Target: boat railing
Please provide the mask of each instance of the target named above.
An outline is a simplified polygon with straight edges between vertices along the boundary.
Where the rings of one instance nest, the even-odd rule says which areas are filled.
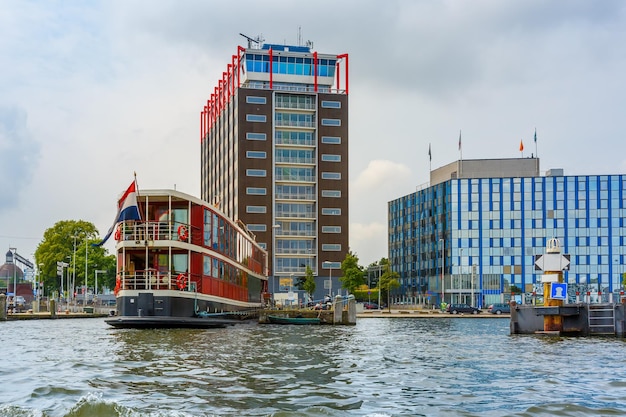
[[[116,234],[116,240],[133,241],[138,241],[151,240],[155,241],[162,240],[172,240],[200,244],[202,243],[202,234],[200,228],[191,226],[186,223],[174,222],[144,221],[139,222],[135,221],[128,221],[121,224]]]
[[[189,286],[189,279],[185,273],[166,273],[152,269],[146,270],[138,270],[131,273],[126,273],[120,274],[121,282],[121,289],[134,290],[164,290],[168,289],[175,290],[186,290]]]

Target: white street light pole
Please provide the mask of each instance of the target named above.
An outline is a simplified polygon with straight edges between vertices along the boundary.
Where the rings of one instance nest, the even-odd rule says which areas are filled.
[[[9,250],[13,252],[12,262],[13,270],[14,285],[13,290],[13,300],[14,310],[16,307],[17,288],[16,271],[16,253],[17,249],[15,248],[9,248]],[[8,291],[8,285],[7,287],[7,293]],[[16,311],[15,309],[14,312]]]
[[[445,264],[444,255],[445,241],[442,237],[439,241],[442,245],[441,250],[441,264],[442,262],[441,269],[441,302],[443,303],[445,299],[444,275]]]
[[[274,297],[275,291],[276,269],[276,255],[275,257],[276,249],[276,236],[277,230],[282,226],[279,224],[274,224],[272,227],[272,255],[271,253],[272,259],[272,297]]]
[[[473,266],[472,264],[471,281],[471,305],[473,308],[474,304],[474,276],[476,267],[475,263]]]
[[[87,285],[88,271],[88,243],[87,234],[85,237],[85,282],[83,296],[83,308],[86,307],[86,303],[87,295],[88,291],[87,290],[88,283]]]
[[[98,285],[98,274],[101,273],[105,273],[108,271],[104,270],[96,270],[95,273],[95,282],[94,293],[94,297],[98,296],[97,295]]]
[[[461,298],[462,294],[461,292],[463,273],[462,275],[463,269],[462,271],[463,259],[463,248],[461,248],[460,251],[459,273],[459,277],[458,284],[459,285],[458,292],[459,292],[458,301],[460,303],[462,302]]]
[[[332,298],[332,262],[327,260],[323,262],[325,263],[323,264],[328,264],[329,266],[329,283],[328,288],[329,286],[329,291],[328,295]]]
[[[69,298],[72,299],[75,284],[76,274],[76,242],[77,236],[73,236],[74,242],[73,250],[72,269],[73,269],[72,274],[72,284],[70,287],[71,293],[69,294]]]

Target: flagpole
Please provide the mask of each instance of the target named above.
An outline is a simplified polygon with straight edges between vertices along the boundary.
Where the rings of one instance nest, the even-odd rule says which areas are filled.
[[[463,162],[462,153],[462,148],[461,133],[461,129],[459,132],[459,137],[458,146],[460,155],[459,168],[459,177],[461,178],[463,173],[462,172],[462,160]]]
[[[431,149],[431,145],[429,142],[429,154],[428,152],[429,158],[429,179],[430,177],[430,173],[432,170],[432,156]]]
[[[534,137],[535,149],[535,154],[538,159],[537,139],[537,132],[535,127]]]

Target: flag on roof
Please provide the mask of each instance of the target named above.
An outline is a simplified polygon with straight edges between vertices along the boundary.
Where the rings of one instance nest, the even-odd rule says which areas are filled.
[[[520,144],[519,149],[521,153],[524,149],[523,141],[521,140],[520,139]]]
[[[430,142],[429,145],[429,151],[428,149],[429,160],[432,161],[431,146]]]
[[[141,220],[141,217],[137,201],[137,191],[136,178],[127,189],[120,199],[118,201],[118,210],[113,224],[101,242],[91,245],[96,246],[102,246],[110,237],[118,223],[129,220]]]

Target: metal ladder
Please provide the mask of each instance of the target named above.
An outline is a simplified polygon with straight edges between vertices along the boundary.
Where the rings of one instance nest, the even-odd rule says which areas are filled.
[[[597,304],[595,305],[589,305],[588,312],[588,325],[590,334],[603,335],[616,335],[615,318],[615,310],[613,304]]]

